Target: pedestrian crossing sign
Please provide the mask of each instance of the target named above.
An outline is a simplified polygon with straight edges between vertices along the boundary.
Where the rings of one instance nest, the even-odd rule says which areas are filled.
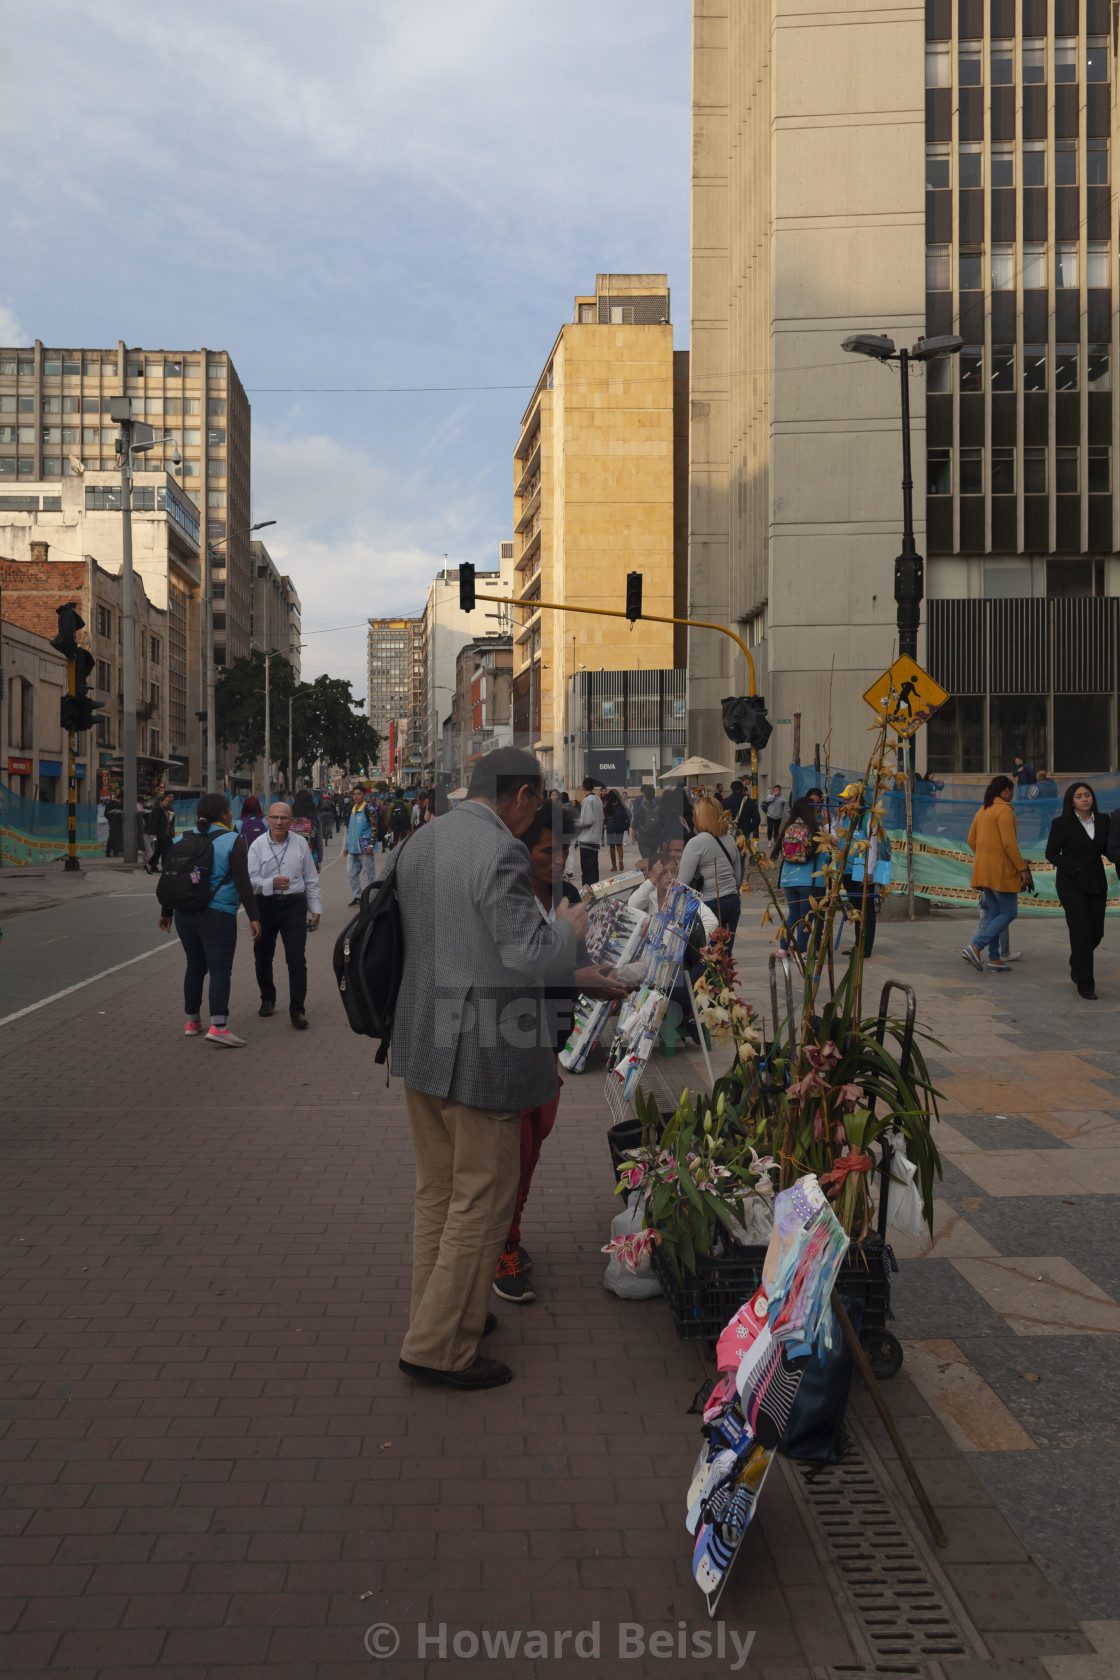
[[[864,694],[865,701],[881,719],[884,715],[889,725],[900,736],[911,738],[950,697],[910,656],[901,656]]]

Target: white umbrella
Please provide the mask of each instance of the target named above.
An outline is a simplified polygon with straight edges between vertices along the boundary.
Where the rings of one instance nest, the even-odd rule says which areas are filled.
[[[468,790],[464,785],[449,792],[447,796],[449,800],[460,800],[466,798],[468,794]]]
[[[732,767],[723,766],[700,756],[693,756],[671,770],[662,772],[660,779],[664,781],[670,779],[685,779],[690,777],[709,776],[735,773]]]

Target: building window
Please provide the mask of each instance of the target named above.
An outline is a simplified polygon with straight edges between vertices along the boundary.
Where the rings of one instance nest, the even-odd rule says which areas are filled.
[[[1110,247],[1107,241],[1089,241],[1087,247],[1087,284],[1090,289],[1107,289],[1111,286],[1110,263]]]
[[[42,412],[45,414],[56,414],[61,412],[61,398],[57,396],[44,396],[42,399]]]
[[[207,492],[207,504],[209,508],[224,508],[226,504],[226,495],[224,491],[217,491],[211,490]]]
[[[208,445],[220,446],[225,444],[226,440],[226,430],[223,428],[212,428],[208,430]],[[196,434],[193,441],[198,442],[198,435]]]
[[[61,475],[62,467],[61,457],[43,457],[43,475]],[[29,471],[33,468],[34,462],[25,463]],[[24,463],[20,463],[20,471],[24,470]]]
[[[1047,278],[1046,247],[1041,243],[1023,243],[1023,290],[1047,289]]]
[[[951,153],[949,144],[928,144],[926,148],[926,188],[932,190],[947,188],[951,185],[950,169]]]
[[[181,361],[174,361],[165,359],[163,366],[164,378],[181,378],[183,369]]]
[[[1074,344],[1057,344],[1055,355],[1055,391],[1076,391],[1078,387],[1078,346]]]
[[[1089,390],[1106,391],[1111,389],[1110,370],[1110,347],[1106,344],[1088,346],[1087,359],[1087,386]]]
[[[1075,38],[1063,38],[1056,41],[1054,53],[1055,77],[1056,83],[1075,83],[1077,79],[1077,42]]]
[[[991,361],[991,388],[993,392],[1015,392],[1015,350],[1013,345],[993,345]]]
[[[214,653],[214,659],[217,666],[225,666],[226,660],[226,649],[224,645],[215,644]]]
[[[983,188],[983,149],[981,145],[972,143],[962,143],[958,149],[959,188],[964,189]]]
[[[34,477],[35,464],[33,459],[20,459],[17,464],[17,474],[21,476]],[[44,470],[50,470],[46,466],[44,462]]]
[[[1047,491],[1047,451],[1045,447],[1027,447],[1024,451],[1024,492],[1029,495],[1045,495]]]
[[[201,411],[200,405],[201,399],[194,397],[183,397],[183,411],[184,415],[199,415]]]
[[[152,664],[160,665],[161,659],[161,644],[159,638],[150,635],[149,642],[149,659]]]
[[[160,694],[159,685],[152,681],[149,685],[149,701],[150,705],[158,709],[160,701]]]
[[[926,88],[946,88],[951,86],[950,44],[945,42],[926,44]]]
[[[225,415],[226,411],[226,404],[224,399],[218,398],[208,398],[206,411],[208,416],[221,417]]]
[[[207,472],[209,477],[214,478],[225,478],[226,474],[226,464],[222,459],[218,458],[210,457],[207,462]]]
[[[990,57],[991,81],[993,85],[1006,85],[1014,82],[1014,40],[991,41]]]
[[[97,660],[97,688],[103,692],[111,692],[112,682],[112,669],[110,664],[103,660]]]
[[[1107,185],[1109,180],[1108,140],[1089,140],[1086,149],[1086,179],[1088,185]]]
[[[1047,386],[1046,345],[1025,344],[1023,348],[1023,390],[1033,392],[1046,392]]]
[[[991,291],[1013,290],[1015,285],[1015,253],[1014,246],[1010,244],[997,244],[992,247],[991,260]]]
[[[610,324],[615,325],[625,325],[634,324],[634,311],[633,306],[615,305],[611,304],[610,309]]]
[[[1107,38],[1103,36],[1091,36],[1087,38],[1086,59],[1086,82],[1108,82],[1108,55]]]
[[[23,413],[33,413],[35,408],[35,402],[33,396],[19,396],[17,402],[18,412]]]
[[[1022,46],[1022,79],[1025,84],[1037,84],[1044,83],[1046,78],[1045,59],[1045,43],[1044,39],[1024,39]]]
[[[1079,494],[1079,450],[1077,446],[1059,446],[1056,450],[1056,489],[1058,494]]]
[[[959,451],[960,495],[983,495],[983,450],[979,448],[966,448]]]
[[[973,41],[959,43],[958,56],[958,82],[961,87],[982,85],[982,48],[981,43]]]
[[[1088,490],[1090,494],[1108,494],[1111,490],[1111,451],[1109,445],[1090,445],[1088,449]]]
[[[1078,289],[1078,248],[1076,242],[1060,243],[1055,246],[1055,284],[1058,289]]]
[[[1077,186],[1077,157],[1076,142],[1068,141],[1057,141],[1055,147],[1055,163],[1054,180],[1056,186]]]
[[[153,756],[158,756],[161,750],[160,741],[160,733],[158,729],[154,728],[149,728],[149,753]]]
[[[61,441],[63,445],[72,444],[77,444],[79,441],[79,429],[74,427],[63,427],[61,434]]]
[[[959,287],[961,291],[983,290],[983,247],[962,248],[959,257]]]
[[[208,378],[211,380],[217,380],[221,381],[225,380],[226,375],[225,366],[219,361],[214,361],[208,364]]]
[[[46,357],[43,362],[43,373],[44,377],[60,377],[62,369],[61,363],[61,359],[52,357]]]
[[[579,307],[579,324],[595,324],[596,320],[596,306],[591,304],[581,304]]]
[[[959,358],[960,370],[960,389],[962,393],[977,393],[983,391],[983,346],[966,346],[962,351]]]
[[[59,444],[61,440],[61,430],[57,427],[44,427],[40,430],[43,444]],[[32,428],[20,428],[21,434],[21,441],[33,441],[32,437],[22,437],[23,432],[30,432]]]
[[[226,613],[214,613],[213,618],[214,630],[226,630]]]
[[[927,495],[950,496],[952,492],[952,452],[949,448],[927,449]]]
[[[80,398],[76,396],[64,396],[62,399],[62,412],[75,414],[80,412]]]
[[[991,490],[993,495],[1015,495],[1015,449],[1006,447],[993,447],[992,452],[991,477]]]
[[[991,188],[1012,188],[1015,184],[1014,155],[1014,146],[1008,143],[1001,143],[992,146],[991,169]]]
[[[928,291],[951,291],[950,247],[946,245],[927,245],[926,262],[926,287]]]
[[[951,391],[952,356],[939,356],[929,360],[925,365],[927,392],[931,394],[945,394]]]
[[[102,748],[112,748],[111,718],[107,716],[98,716],[96,719],[97,745]]]

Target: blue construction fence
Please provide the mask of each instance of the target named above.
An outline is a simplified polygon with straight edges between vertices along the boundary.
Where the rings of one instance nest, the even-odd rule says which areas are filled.
[[[977,891],[971,884],[972,855],[966,842],[973,820],[982,803],[984,785],[947,778],[913,784],[914,891],[936,901],[976,903]],[[1107,812],[1120,811],[1120,776],[1106,774],[1031,784],[1018,788],[1013,802],[1020,849],[1031,865],[1038,897],[1020,894],[1019,909],[1022,913],[1063,914],[1056,898],[1054,868],[1045,862],[1044,853],[1051,824],[1060,811],[1065,791],[1074,782],[1087,781],[1094,789],[1100,809]],[[881,793],[886,828],[893,845],[891,890],[907,884],[905,792],[902,787],[886,786]],[[864,780],[865,771],[831,770],[827,777],[810,766],[790,765],[792,798],[800,797],[816,786],[822,789],[835,809],[844,787]],[[1109,912],[1120,912],[1120,892],[1108,899]],[[1110,887],[1117,885],[1110,873]]]
[[[49,862],[66,855],[68,847],[68,811],[66,803],[46,803],[26,798],[0,785],[0,865],[19,866]],[[109,829],[99,805],[79,804],[76,811],[78,852],[87,856],[104,852]],[[174,800],[176,833],[194,826],[197,798]],[[244,796],[236,796],[230,799],[234,817],[240,816]]]

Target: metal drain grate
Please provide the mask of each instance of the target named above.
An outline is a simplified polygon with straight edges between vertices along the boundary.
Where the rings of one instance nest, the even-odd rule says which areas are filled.
[[[973,1655],[972,1647],[957,1624],[942,1593],[896,1513],[892,1500],[854,1440],[849,1453],[838,1464],[821,1466],[798,1463],[794,1466],[804,1500],[815,1517],[827,1551],[845,1589],[880,1673],[923,1675],[928,1659]]]

